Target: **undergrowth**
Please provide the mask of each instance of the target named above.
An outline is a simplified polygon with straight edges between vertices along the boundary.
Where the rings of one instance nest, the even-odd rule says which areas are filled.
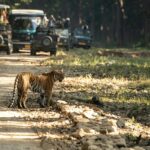
[[[57,56],[50,57],[50,58],[44,61],[41,65],[47,65],[53,68],[59,69],[63,68],[66,74],[66,94],[74,94],[79,95],[85,98],[87,97],[91,97],[95,94],[107,101],[112,100],[118,102],[124,102],[141,103],[150,104],[150,61],[149,57],[143,57],[133,58],[129,57],[99,56],[98,51],[106,49],[97,48],[93,48],[88,50],[86,49],[74,49],[67,51],[59,50]],[[120,51],[130,51],[130,49],[114,49]],[[68,78],[68,83],[67,81]]]

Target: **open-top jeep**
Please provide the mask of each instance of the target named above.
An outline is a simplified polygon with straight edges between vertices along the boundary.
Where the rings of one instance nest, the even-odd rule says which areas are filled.
[[[87,28],[86,30],[81,28],[75,28],[72,34],[72,47],[82,47],[88,49],[91,47],[92,43],[92,37],[90,32]]]
[[[57,28],[56,27],[56,32],[59,36],[59,40],[58,45],[59,47],[63,47],[64,49],[68,51],[70,49],[71,45],[70,41],[71,43],[71,33],[69,29],[65,29],[61,28],[63,29]]]
[[[46,16],[43,10],[27,9],[12,9],[9,14],[9,18],[12,28],[12,34],[13,46],[14,52],[19,52],[19,49],[25,48],[26,49],[30,49],[30,54],[32,55],[36,55],[36,52],[39,51],[43,51],[50,52],[51,56],[52,54],[56,54],[57,46],[57,36],[53,30],[46,27],[46,23],[47,21]]]
[[[41,51],[50,52],[50,55],[56,55],[57,50],[57,46],[58,36],[55,32],[55,29],[53,28],[46,27],[42,26],[38,26],[40,27],[37,27],[36,32],[34,35],[31,46],[31,55],[36,55],[37,50],[38,51]]]
[[[58,46],[61,47],[66,48],[64,49],[68,51],[71,47],[71,33],[70,22],[70,18],[65,18],[67,19],[60,21],[59,19],[58,22],[56,20],[56,24],[55,26],[56,32],[59,36]]]
[[[13,49],[12,40],[12,34],[10,25],[8,24],[7,15],[8,12],[7,12],[10,7],[8,5],[4,5],[0,4],[0,12],[2,16],[1,15],[0,24],[0,51],[6,51],[6,52],[8,55],[12,53]]]

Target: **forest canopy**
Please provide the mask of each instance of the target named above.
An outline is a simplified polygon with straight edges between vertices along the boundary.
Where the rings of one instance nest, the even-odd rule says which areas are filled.
[[[89,26],[92,32],[94,39],[105,45],[126,46],[132,45],[133,46],[150,46],[150,10],[149,8],[150,4],[150,0],[111,0],[107,1],[103,0],[69,0],[71,1],[65,0],[35,0],[0,0],[0,3],[5,4],[9,4],[13,8],[24,8],[43,9],[46,13],[48,17],[52,14],[57,17],[57,16],[66,17],[71,17],[72,26],[73,28],[81,23],[85,20]]]

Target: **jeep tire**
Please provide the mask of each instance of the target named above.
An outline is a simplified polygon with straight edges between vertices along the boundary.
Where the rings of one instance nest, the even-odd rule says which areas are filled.
[[[13,51],[14,53],[18,53],[19,52],[19,48],[14,45],[13,46]]]
[[[50,54],[51,57],[53,55],[56,56],[56,51],[51,51]]]
[[[42,43],[43,47],[50,47],[50,46],[53,41],[51,37],[50,36],[46,36],[42,39]]]
[[[31,46],[30,55],[32,56],[36,56],[36,50],[34,46],[32,44]]]
[[[9,55],[13,52],[13,44],[9,42],[6,48],[6,52],[8,56]]]
[[[56,56],[57,51],[57,47],[53,47],[55,48],[51,48],[50,55],[51,57],[52,55]]]
[[[70,50],[70,44],[68,43],[69,44],[65,46],[65,50],[68,51]]]

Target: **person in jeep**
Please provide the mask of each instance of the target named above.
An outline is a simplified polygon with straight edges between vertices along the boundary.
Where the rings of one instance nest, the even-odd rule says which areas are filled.
[[[85,20],[83,20],[83,22],[81,26],[82,30],[86,32],[89,28],[89,27]]]
[[[64,21],[64,28],[67,29],[70,27],[70,18],[68,16]]]
[[[48,27],[55,27],[56,23],[56,20],[54,16],[52,15],[50,15],[49,22],[48,23]]]
[[[41,24],[38,27],[37,25],[36,31],[33,37],[33,39],[31,45],[31,55],[36,55],[36,52],[41,51],[50,52],[50,55],[56,55],[57,51],[57,46],[58,36],[55,32],[55,28],[52,26],[48,26],[50,25],[45,26]]]
[[[1,22],[6,23],[4,24],[8,23],[7,12],[4,8],[1,12],[1,16],[0,19],[1,17]]]
[[[12,33],[11,28],[8,21],[8,12],[10,7],[11,6],[7,5],[0,4],[0,51],[7,51],[5,52],[9,55],[11,54],[13,50],[12,39]]]

